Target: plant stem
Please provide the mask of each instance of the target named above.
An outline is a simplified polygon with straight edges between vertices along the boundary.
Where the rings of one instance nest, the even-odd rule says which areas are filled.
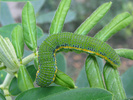
[[[0,88],[4,88],[2,89],[7,88],[8,88],[12,79],[14,76],[15,75],[12,75],[8,73],[7,72],[6,79],[5,77],[4,81],[0,86]]]
[[[4,93],[6,98],[6,100],[12,100],[11,96],[8,94],[10,94],[8,90],[6,89],[4,89]]]
[[[34,53],[33,53],[29,55],[23,59],[22,60],[22,64],[25,65],[32,61],[33,59],[34,61],[35,56],[38,55],[38,52]]]
[[[0,86],[0,88],[2,88],[4,92],[4,94],[6,98],[6,100],[12,100],[11,95],[10,97],[8,89],[12,79],[14,76],[14,75],[7,73],[6,78],[5,77],[4,81]]]
[[[118,70],[113,68],[112,65],[111,65],[108,63],[106,63],[104,67],[103,73],[104,77],[105,83],[107,90],[114,94],[114,99],[112,100],[123,100],[127,98],[122,84],[119,74]]]

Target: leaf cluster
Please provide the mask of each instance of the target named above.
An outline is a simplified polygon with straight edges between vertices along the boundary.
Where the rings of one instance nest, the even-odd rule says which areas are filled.
[[[36,24],[36,20],[35,14],[37,11],[33,6],[30,2],[27,2],[24,7],[22,13],[22,24],[12,24],[4,26],[0,28],[0,71],[0,82],[2,83],[0,86],[0,99],[4,100],[7,99],[11,99],[10,95],[16,96],[16,100],[34,100],[38,99],[47,100],[55,99],[61,100],[59,99],[65,98],[62,100],[66,100],[70,99],[75,100],[85,99],[83,100],[89,99],[93,100],[98,99],[103,100],[113,100],[111,99],[117,100],[124,99],[132,97],[132,79],[127,79],[128,75],[132,76],[132,72],[133,68],[132,67],[120,77],[118,70],[113,68],[108,62],[104,65],[102,59],[91,55],[89,55],[86,60],[85,65],[81,71],[76,81],[76,87],[73,80],[69,76],[65,74],[66,70],[66,62],[63,54],[61,53],[57,54],[56,59],[57,57],[57,63],[58,69],[57,76],[54,81],[56,84],[52,84],[48,87],[43,88],[37,87],[34,83],[36,76],[36,72],[38,69],[38,52],[37,48],[41,43],[48,35],[43,35],[43,31]],[[124,28],[129,25],[132,21],[132,17],[129,13],[125,12],[118,15],[114,18],[93,37],[105,42],[112,36],[120,30]],[[87,35],[90,31],[105,15],[111,7],[112,2],[108,2],[103,4],[99,7],[75,30],[74,34]],[[70,8],[71,0],[61,0],[57,10],[56,11],[49,30],[49,35],[53,34],[57,34],[62,32],[65,21],[67,14],[71,13],[73,12],[68,12],[69,8]],[[129,59],[133,59],[133,50],[129,49],[125,49],[115,49],[116,53],[121,57],[127,58]],[[26,50],[24,47],[25,44],[29,50]],[[102,73],[104,77],[104,81],[102,77]],[[37,19],[39,22],[39,16]],[[41,16],[45,18],[44,15]],[[49,21],[45,19],[44,21]],[[57,84],[62,86],[55,85]],[[122,83],[121,81],[122,78]]]

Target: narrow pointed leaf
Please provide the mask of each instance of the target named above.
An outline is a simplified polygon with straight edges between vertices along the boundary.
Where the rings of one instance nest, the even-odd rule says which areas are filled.
[[[5,40],[7,44],[7,45],[9,48],[7,52],[9,52],[11,56],[11,59],[9,59],[12,64],[13,62],[14,66],[12,68],[14,69],[10,71],[12,72],[14,72],[18,71],[18,66],[19,68],[20,63],[17,58],[17,56],[14,48],[10,40],[8,39],[10,38],[5,38]],[[10,70],[7,71],[9,72]],[[7,65],[6,67],[8,67]]]
[[[16,26],[12,32],[12,42],[15,50],[18,58],[21,60],[23,56],[24,46],[23,32],[22,28],[20,27],[22,26],[17,25],[19,26]]]
[[[71,88],[75,88],[75,85],[73,80],[67,75],[63,72],[59,70],[58,70],[56,75],[54,83],[55,83],[62,86]]]
[[[4,53],[7,57],[12,58],[13,56],[7,43],[3,37],[1,35],[0,37],[0,47],[2,52],[3,50],[3,55]]]
[[[29,49],[35,52],[37,48],[37,37],[36,22],[35,15],[33,6],[32,5],[30,2],[27,2],[27,3],[24,7],[22,11],[22,23],[24,38],[24,40]]]
[[[11,60],[10,62],[10,60],[5,53],[1,47],[0,48],[0,60],[5,64],[3,65],[8,66],[9,69],[13,69],[14,64],[13,64]]]
[[[18,62],[16,54],[13,46],[9,39],[7,38],[4,39],[1,35],[0,38],[0,58],[1,60],[7,68],[6,67],[6,71],[11,72],[17,71],[19,64],[19,62]]]
[[[114,100],[122,100],[126,99],[126,95],[123,87],[122,84],[119,74],[118,70],[113,68],[110,64],[106,63],[103,71],[105,83],[107,90],[111,92],[111,94],[112,92],[114,96]]]
[[[9,49],[8,52],[10,51],[10,54],[12,58],[13,62],[15,65],[14,67],[19,67],[19,63],[20,64],[17,58],[17,56],[14,48],[10,40],[8,39],[10,38],[5,38],[5,40]]]
[[[99,69],[99,66],[97,62],[96,58],[90,55],[89,55],[86,60],[85,64],[85,68],[87,77],[90,87],[95,87],[104,88],[104,86],[101,73]]]
[[[72,0],[61,0],[61,1],[56,12],[51,24],[50,30],[50,34],[54,34],[59,33],[62,31],[63,25],[68,11],[70,7],[71,1]]]
[[[1,27],[0,28],[0,35],[4,37],[8,37],[11,41],[11,33],[13,30],[17,25],[22,25],[19,23],[15,24],[11,24]],[[41,35],[42,37],[43,32],[41,28],[37,26],[37,36],[39,39]],[[8,30],[7,31],[7,29],[8,29]]]
[[[8,50],[9,53],[12,57],[16,63],[17,65],[19,63],[17,59],[17,56],[14,48],[10,40],[8,39],[10,38],[5,38],[6,47],[9,51]]]
[[[23,91],[30,89],[34,87],[33,82],[28,72],[25,67],[26,66],[21,65],[19,69],[18,76],[18,85],[20,90]]]
[[[11,82],[9,87],[9,91],[11,94],[12,95],[17,95],[21,93],[21,92],[18,86],[18,79],[15,77],[14,77]],[[33,82],[34,82],[34,81],[36,77],[36,68],[35,70],[34,65],[29,65],[31,66],[27,66],[26,68],[29,73],[31,77]]]
[[[31,66],[27,66],[26,68],[31,77],[32,81],[34,82],[36,78],[36,74],[37,70],[35,69],[34,65],[29,65]]]
[[[121,57],[122,57],[133,60],[133,49],[115,49],[116,53]]]
[[[106,13],[107,13],[111,6],[112,2],[108,2],[110,3],[105,3],[102,5],[97,9],[96,9],[94,13],[82,23],[74,33],[79,34],[85,35],[89,33],[89,32],[98,22],[101,18],[103,18]]]
[[[95,38],[97,38],[103,41],[107,41],[110,37],[122,29],[129,25],[132,21],[133,17],[127,12],[123,13],[118,15],[107,25],[95,35]]]

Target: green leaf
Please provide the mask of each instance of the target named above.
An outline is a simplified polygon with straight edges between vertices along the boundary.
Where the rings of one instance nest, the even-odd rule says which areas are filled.
[[[18,85],[20,90],[23,91],[30,89],[34,87],[33,82],[28,72],[25,67],[26,66],[21,65],[18,72]]]
[[[88,81],[90,85],[90,87],[96,87],[101,88],[105,88],[104,85],[102,78],[101,71],[100,73],[99,66],[95,57],[90,55],[89,55],[86,60],[85,64],[85,68]]]
[[[50,30],[50,34],[53,34],[60,33],[62,30],[66,16],[69,9],[70,8],[71,0],[61,0],[61,1],[56,12],[51,24]]]
[[[6,100],[6,99],[3,94],[0,93],[0,100]]]
[[[34,58],[34,65],[37,70],[38,70],[38,64],[39,66],[38,58],[37,54]]]
[[[89,85],[86,74],[85,69],[85,65],[81,70],[79,74],[75,84],[76,84],[76,86],[80,88],[83,87],[89,87]]]
[[[114,95],[114,99],[117,100],[122,100],[126,99],[126,95],[124,90],[122,84],[119,74],[118,70],[113,68],[110,64],[106,63],[104,67],[103,73],[104,77],[105,84],[108,91],[112,92]]]
[[[17,71],[18,69],[19,64],[15,51],[13,46],[9,39],[7,38],[4,39],[1,35],[0,37],[0,56],[1,60],[4,64],[6,67],[5,71],[7,71],[9,73],[13,73]]]
[[[6,100],[5,95],[4,97],[4,92],[0,87],[0,100]]]
[[[97,88],[80,88],[78,89],[73,89],[68,91],[64,91],[59,93],[53,94],[49,96],[47,96],[43,98],[39,99],[42,100],[63,100],[61,99],[66,100],[112,100],[113,98],[111,93],[105,90]]]
[[[121,57],[127,58],[133,60],[133,49],[126,49],[120,48],[122,49],[115,49],[116,53]]]
[[[43,36],[43,31],[38,25],[37,27],[37,39],[38,39]]]
[[[23,31],[21,26],[17,25],[12,32],[12,43],[16,52],[17,56],[20,60],[21,61],[23,56],[24,48],[24,42],[23,35]]]
[[[64,87],[50,86],[52,87],[40,88],[42,87],[36,88],[34,88],[26,91],[20,94],[15,100],[37,100],[44,97],[49,96],[53,94],[59,93],[64,91],[68,91],[69,89]]]
[[[49,12],[45,14],[46,13],[41,13],[38,15],[36,21],[37,19],[37,23],[41,24],[46,23],[51,23],[52,18],[53,19],[55,12],[56,11],[53,11]],[[67,23],[73,21],[76,17],[76,13],[75,12],[70,10],[71,11],[68,11],[66,18],[64,23]]]
[[[79,34],[85,35],[89,33],[89,32],[98,22],[101,18],[103,18],[106,13],[107,13],[111,6],[112,2],[108,2],[110,3],[105,3],[98,8],[96,10],[94,13],[81,24],[74,33]]]
[[[20,92],[21,94],[21,92],[18,86],[18,82],[17,84],[18,81],[16,77],[14,77],[11,82],[9,87],[9,91],[11,94],[12,95],[18,95]],[[31,66],[27,66],[26,68],[29,73],[29,74],[32,79],[32,81],[35,81],[36,75],[36,70],[34,66],[35,65],[29,65]]]
[[[0,21],[3,26],[6,25],[10,24],[15,23],[14,19],[13,19],[8,6],[7,3],[3,2],[0,2]],[[4,0],[4,1],[5,1],[6,0]]]
[[[56,56],[56,58],[58,69],[64,72],[66,72],[66,66],[67,68],[66,60],[63,54],[62,53],[58,53]]]
[[[1,70],[0,73],[0,85],[4,80],[5,78],[7,73],[5,71]]]
[[[18,86],[17,79],[18,78],[14,77],[11,82],[9,87],[9,91],[11,95],[18,95],[20,92],[21,94],[21,92]]]
[[[35,12],[35,14],[38,13],[41,8],[44,4],[46,0],[35,0],[30,2],[32,3],[32,4],[34,8]],[[30,0],[26,0],[28,1]]]
[[[17,25],[22,25],[19,23],[17,24],[11,24],[1,27],[0,28],[0,35],[4,36],[2,37],[8,37],[11,41],[11,33],[13,30]],[[37,37],[40,38],[43,34],[43,33],[42,29],[37,26]],[[8,30],[7,31],[7,29],[8,29]]]
[[[0,28],[0,35],[4,37],[8,37],[11,41],[11,33],[15,26],[19,25],[17,24],[11,24],[1,27]]]
[[[36,20],[33,6],[32,5],[30,2],[27,2],[27,3],[24,7],[22,11],[22,23],[24,38],[24,40],[29,49],[35,52],[36,52],[37,46],[37,35],[36,24]]]
[[[95,35],[95,38],[97,38],[103,41],[107,41],[109,38],[120,30],[124,28],[129,25],[132,21],[133,17],[132,19],[132,16],[127,12],[123,13],[118,15],[107,25]]]
[[[33,83],[35,81],[36,75],[37,70],[35,69],[34,65],[30,65],[26,67],[27,70],[30,75],[30,78],[31,76]]]
[[[0,94],[3,94],[4,96],[4,92],[0,87]]]
[[[14,63],[17,65],[19,65],[19,64],[15,50],[10,40],[8,39],[10,38],[6,38],[4,39],[5,43],[6,44],[2,44],[4,45],[6,50],[7,50],[7,53],[8,51],[10,56],[11,54],[11,58],[12,58]],[[7,66],[6,65],[6,67],[7,67]]]
[[[54,83],[55,83],[62,86],[71,88],[75,88],[75,85],[73,80],[67,75],[63,72],[59,70],[57,70],[57,71]]]
[[[133,66],[131,67],[123,74],[122,75],[121,77],[124,89],[125,89],[126,95],[129,99],[130,98],[133,97],[133,76],[132,78],[133,74]]]

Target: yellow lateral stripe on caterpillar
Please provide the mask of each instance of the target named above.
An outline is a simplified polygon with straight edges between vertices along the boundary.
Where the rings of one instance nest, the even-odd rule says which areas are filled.
[[[61,49],[64,48],[73,49],[78,50],[82,50],[82,51],[90,53],[95,54],[100,57],[105,59],[107,61],[111,63],[111,65],[115,66],[115,64],[107,58],[107,57],[95,52],[85,49],[73,47],[68,46],[64,47],[62,46],[57,49],[55,49],[54,57],[55,57],[55,53]]]
[[[119,67],[120,65],[120,59],[118,55],[113,49],[112,47],[111,47],[107,44],[106,43],[99,40],[98,39],[87,36],[80,35],[71,33],[61,33],[59,34],[55,34],[51,35],[45,39],[45,41],[40,45],[38,53],[39,64],[39,68],[36,75],[37,75],[36,81],[38,85],[43,87],[46,86],[50,85],[55,79],[57,70],[56,53],[60,52],[61,51],[69,51],[84,52],[88,54],[93,54],[98,56],[104,59],[108,62],[115,68]]]

